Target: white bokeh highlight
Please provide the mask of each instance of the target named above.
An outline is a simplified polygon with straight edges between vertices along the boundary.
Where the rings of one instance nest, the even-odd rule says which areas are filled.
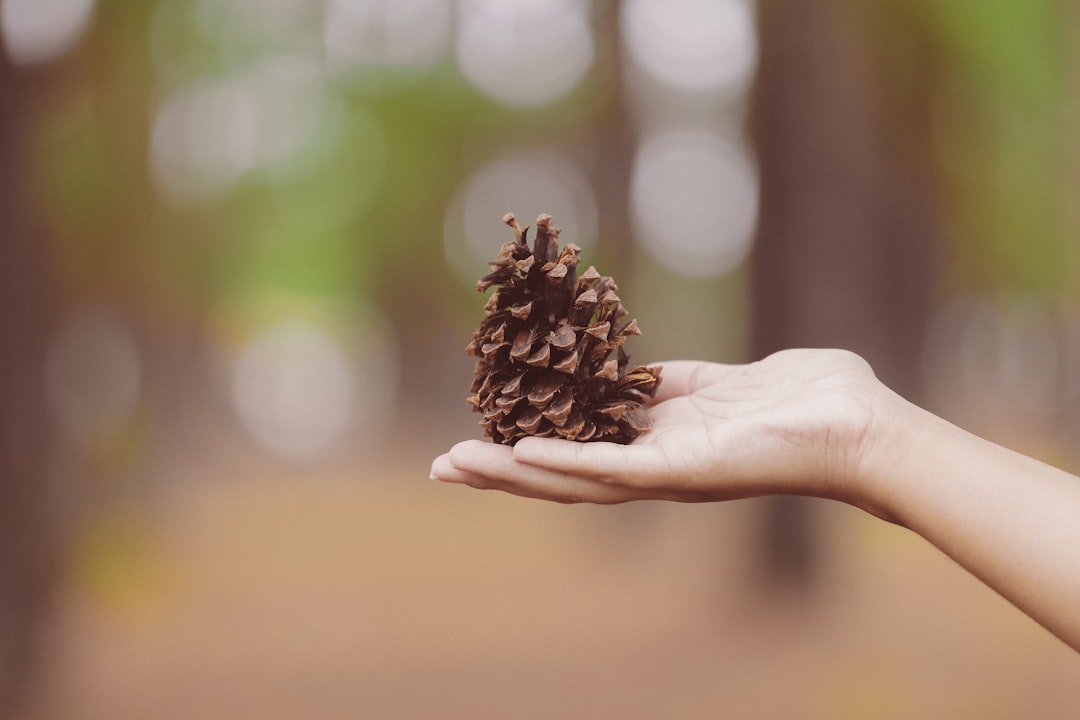
[[[392,414],[399,382],[400,352],[390,324],[374,308],[342,314],[330,325],[301,316],[279,315],[253,332],[224,365],[227,395],[238,422],[267,453],[290,460],[311,461],[345,448],[345,436],[357,439],[348,446],[364,447],[377,437]],[[348,327],[347,331],[331,330],[336,326]]]
[[[665,86],[684,91],[718,93],[733,96],[743,93],[751,81],[757,61],[757,41],[753,10],[748,0],[625,0],[620,9],[620,31],[630,59],[648,75]]]
[[[719,275],[732,271],[742,262],[750,249],[757,220],[758,194],[757,172],[744,146],[718,133],[704,130],[678,130],[650,135],[639,145],[632,168],[630,198],[631,217],[636,237],[657,259],[674,271],[693,276]]]
[[[286,456],[305,457],[319,452],[338,439],[348,424],[356,392],[351,368],[341,346],[324,331],[313,324],[297,320],[288,320],[271,325],[255,336],[236,358],[232,373],[231,396],[234,408],[243,426],[264,446]]]
[[[495,158],[469,176],[449,206],[444,221],[444,245],[448,262],[463,283],[470,286],[487,271],[487,263],[495,257],[501,244],[514,238],[512,233],[500,220],[508,212],[513,212],[522,225],[532,225],[539,214],[546,212],[553,216],[556,227],[562,228],[562,242],[573,242],[586,250],[594,243],[597,230],[597,206],[591,184],[580,168],[565,155],[541,150],[516,150]]]
[[[169,200],[201,200],[229,191],[248,171],[275,167],[289,160],[307,146],[317,132],[324,113],[324,78],[319,63],[300,55],[267,56],[247,71],[219,79],[205,80],[180,89],[167,96],[155,115],[151,131],[150,160],[152,175],[161,194]]]
[[[595,44],[589,23],[590,4],[582,0],[462,0],[459,4],[455,50],[458,67],[469,82],[501,103],[513,106],[533,106],[553,102],[574,89],[584,78],[592,66],[595,56]]]
[[[30,64],[48,61],[61,56],[75,45],[85,33],[91,23],[94,14],[95,0],[0,0],[0,35],[9,58],[17,64]]]
[[[451,45],[452,5],[444,0],[328,0],[325,11],[324,40],[327,65],[333,72],[347,72],[358,68],[389,67],[411,69],[425,69],[442,60],[448,53]]]

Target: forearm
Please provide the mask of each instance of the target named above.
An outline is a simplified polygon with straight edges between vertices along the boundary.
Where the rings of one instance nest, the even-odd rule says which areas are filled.
[[[1080,478],[977,437],[897,398],[887,435],[874,445],[862,468],[857,483],[869,509],[918,533],[1074,648],[1080,651]]]

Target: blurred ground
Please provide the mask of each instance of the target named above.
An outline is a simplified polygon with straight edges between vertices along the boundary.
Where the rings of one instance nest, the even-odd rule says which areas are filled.
[[[49,639],[44,676],[28,719],[212,718],[617,718],[784,717],[837,718],[1076,717],[1080,710],[1080,657],[913,535],[841,506],[819,505],[829,530],[827,564],[816,590],[802,600],[766,595],[756,583],[748,546],[761,505],[753,500],[718,506],[639,504],[610,508],[556,506],[432,483],[426,477],[429,451],[386,452],[401,462],[352,463],[317,475],[206,451],[177,466],[187,481],[175,483],[153,507],[130,513],[112,511],[87,528]]]

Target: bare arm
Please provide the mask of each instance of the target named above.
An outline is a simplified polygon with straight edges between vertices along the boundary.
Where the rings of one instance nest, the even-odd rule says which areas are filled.
[[[1080,478],[976,437],[903,400],[880,383],[863,360],[844,351],[793,350],[742,367],[685,361],[666,364],[660,393],[651,409],[655,428],[629,446],[527,438],[513,448],[477,441],[462,442],[432,464],[432,478],[561,502],[617,503],[641,498],[697,502],[777,494],[797,494],[841,500],[917,532],[1073,647],[1080,650]]]
[[[890,517],[928,540],[1072,647],[1080,652],[1080,478],[975,436],[923,410],[903,402],[892,417],[893,428],[885,431],[869,453],[859,481],[867,486],[864,492],[887,510]]]

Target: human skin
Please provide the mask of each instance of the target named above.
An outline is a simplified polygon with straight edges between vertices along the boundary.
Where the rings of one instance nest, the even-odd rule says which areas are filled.
[[[577,443],[559,439],[525,438],[512,447],[475,440],[461,442],[432,462],[432,479],[556,502],[609,504],[646,499],[704,502],[783,494],[819,497],[844,502],[918,533],[1072,647],[1080,652],[1080,478],[975,436],[909,402],[884,386],[861,357],[841,350],[786,350],[745,366],[681,360],[664,364],[663,381],[649,409],[655,426],[631,444]]]

